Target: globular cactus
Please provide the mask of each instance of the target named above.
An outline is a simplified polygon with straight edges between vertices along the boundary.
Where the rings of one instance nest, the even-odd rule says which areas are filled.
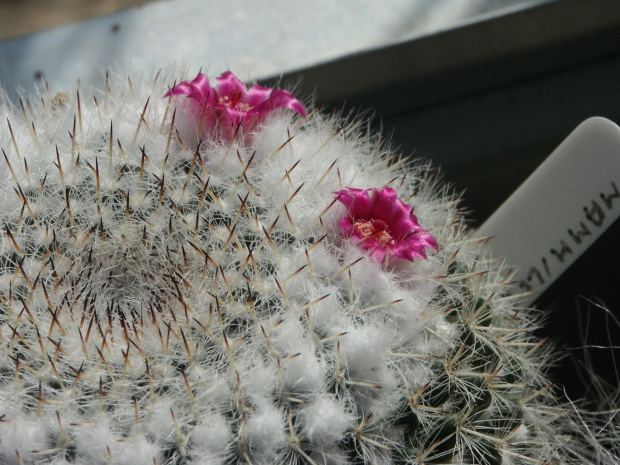
[[[364,121],[306,111],[290,94],[256,87],[248,92],[228,73],[213,90],[204,79],[169,88],[183,78],[159,74],[153,79],[107,79],[102,90],[81,89],[65,94],[42,93],[40,103],[24,100],[17,106],[2,98],[0,225],[0,459],[1,463],[100,464],[418,464],[433,463],[502,464],[561,463],[569,459],[557,425],[564,412],[553,400],[545,374],[550,348],[532,336],[540,317],[504,291],[511,277],[489,256],[483,240],[472,239],[457,208],[458,201],[425,163],[409,163],[368,132]],[[415,229],[405,237],[395,237],[400,224],[384,224],[391,214]],[[194,96],[201,86],[212,93]],[[416,244],[404,243],[415,233]]]

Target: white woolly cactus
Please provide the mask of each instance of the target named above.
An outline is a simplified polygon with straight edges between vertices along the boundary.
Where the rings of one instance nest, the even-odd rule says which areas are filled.
[[[290,93],[255,87],[247,91],[230,73],[221,77],[215,90],[203,76],[170,89],[176,76],[159,74],[152,79],[107,80],[103,90],[79,89],[68,94],[42,95],[40,105],[26,101],[16,108],[3,98],[1,191],[0,314],[0,459],[1,463],[100,464],[409,464],[442,463],[500,464],[563,463],[571,460],[557,420],[564,414],[551,398],[544,372],[549,350],[532,336],[539,315],[519,307],[503,290],[510,277],[487,256],[483,243],[468,236],[454,199],[426,164],[409,164],[383,146],[379,137],[368,134],[364,123],[306,111]]]

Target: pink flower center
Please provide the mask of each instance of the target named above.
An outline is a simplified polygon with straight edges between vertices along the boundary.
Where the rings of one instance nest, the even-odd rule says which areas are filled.
[[[381,246],[390,245],[394,245],[395,241],[388,226],[384,221],[378,219],[362,220],[354,221],[353,227],[355,232],[361,237],[361,242],[370,239],[376,241]]]
[[[219,97],[218,103],[225,105],[231,108],[245,112],[249,112],[253,108],[251,105],[239,101],[242,97],[240,93],[236,92],[232,92],[230,96],[226,95]]]

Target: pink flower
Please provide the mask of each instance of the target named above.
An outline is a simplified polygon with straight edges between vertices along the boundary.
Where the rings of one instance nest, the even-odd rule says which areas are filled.
[[[438,248],[435,238],[419,224],[411,206],[407,205],[398,198],[395,190],[387,186],[381,189],[375,188],[366,190],[353,188],[348,188],[334,193],[339,201],[347,207],[348,215],[340,220],[340,224],[343,236],[357,243],[362,249],[370,251],[371,257],[379,261],[384,261],[387,254],[406,260],[413,261],[415,257],[427,259],[425,248]]]
[[[193,101],[193,114],[197,121],[198,128],[202,128],[229,141],[233,137],[238,126],[246,135],[267,117],[269,113],[276,109],[283,108],[297,112],[305,118],[306,114],[304,107],[290,92],[278,89],[264,88],[258,85],[253,85],[250,89],[231,72],[227,71],[216,79],[216,88],[211,87],[207,76],[201,73],[192,81],[184,81],[174,87],[163,96],[167,97],[173,95],[185,95]]]

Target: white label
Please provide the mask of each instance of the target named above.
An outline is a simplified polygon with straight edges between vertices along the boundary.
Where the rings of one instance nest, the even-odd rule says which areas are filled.
[[[534,292],[527,303],[531,303],[552,283],[620,216],[620,128],[610,121],[596,116],[587,120],[577,127],[568,137],[540,166],[498,209],[478,230],[476,237],[492,237],[490,243],[494,257],[505,257],[507,263],[517,269],[514,279],[521,290]]]

